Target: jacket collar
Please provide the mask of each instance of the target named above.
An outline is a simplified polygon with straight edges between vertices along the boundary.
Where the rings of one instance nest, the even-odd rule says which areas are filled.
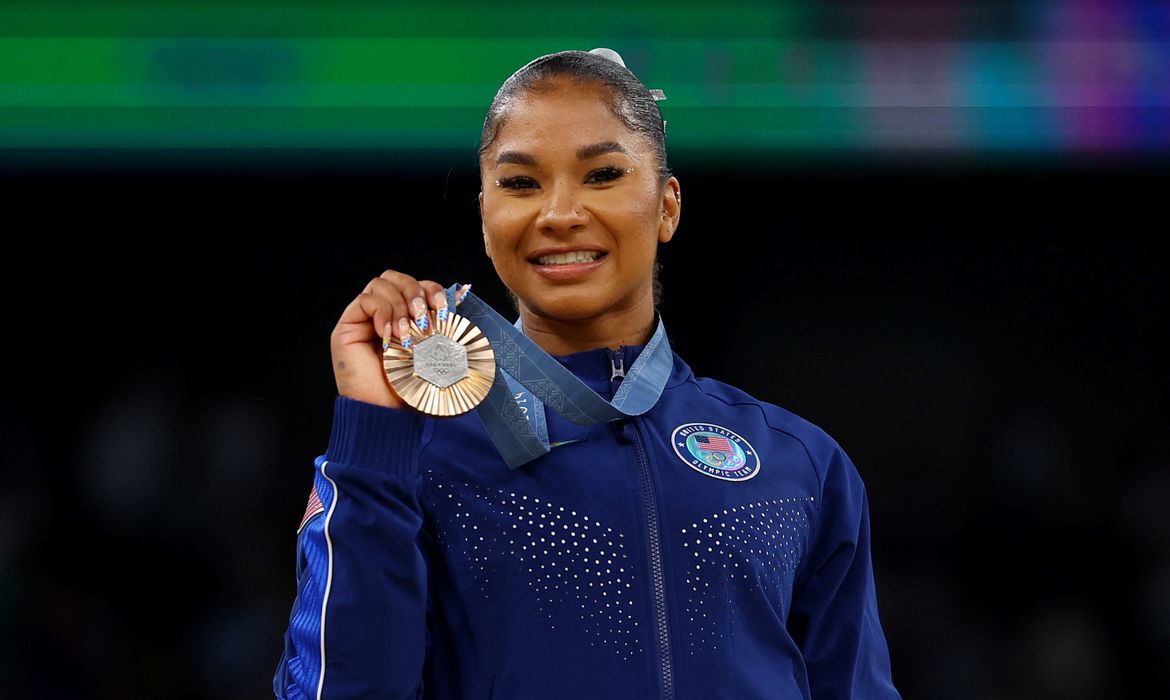
[[[564,355],[552,355],[553,358],[572,372],[592,389],[604,397],[611,398],[614,390],[620,383],[620,379],[611,381],[615,366],[627,372],[644,348],[644,344],[638,345],[624,345],[616,350],[605,348],[592,349]]]

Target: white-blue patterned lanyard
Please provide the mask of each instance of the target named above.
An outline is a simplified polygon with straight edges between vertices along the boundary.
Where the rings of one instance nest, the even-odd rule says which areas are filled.
[[[489,394],[476,410],[495,446],[510,468],[516,468],[548,453],[550,449],[544,410],[546,404],[569,421],[580,424],[594,424],[642,414],[657,404],[673,366],[673,355],[660,317],[655,331],[625,376],[612,401],[606,400],[523,334],[518,320],[514,325],[468,290],[456,301],[459,285],[453,285],[447,290],[448,306],[478,326],[491,343],[496,363],[496,374]]]

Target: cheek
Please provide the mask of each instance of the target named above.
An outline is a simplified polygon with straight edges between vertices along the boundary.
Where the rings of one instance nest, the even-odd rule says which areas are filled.
[[[640,190],[637,196],[629,198],[626,208],[626,215],[631,221],[636,222],[643,232],[650,232],[656,237],[656,232],[661,203],[655,188],[646,183],[640,183]]]
[[[512,249],[519,243],[531,214],[527,211],[527,207],[510,202],[501,202],[490,206],[485,203],[483,211],[483,222],[489,241],[489,245],[493,251],[506,251]]]
[[[622,247],[629,253],[628,257],[640,260],[646,257],[653,257],[657,245],[658,229],[658,209],[657,202],[640,199],[628,203],[613,221],[615,227],[622,239]]]

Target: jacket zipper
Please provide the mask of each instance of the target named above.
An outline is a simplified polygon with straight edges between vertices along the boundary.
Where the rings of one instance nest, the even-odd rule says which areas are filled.
[[[637,428],[633,423],[636,419],[631,417],[631,425],[637,457],[647,525],[656,613],[656,625],[663,694],[665,700],[673,700],[673,679],[663,573],[657,511],[648,463]]]
[[[624,364],[624,358],[621,353],[621,349],[616,351],[611,351],[611,382],[614,382],[616,379],[625,377]],[[616,390],[616,386],[612,388]]]
[[[673,678],[663,572],[656,502],[648,461],[636,424],[636,418],[625,419],[621,432],[633,442],[637,458],[641,491],[645,510],[655,604],[656,629],[663,695],[664,700],[673,700]],[[620,349],[610,354],[612,391],[616,391],[618,378],[624,378],[624,361]]]

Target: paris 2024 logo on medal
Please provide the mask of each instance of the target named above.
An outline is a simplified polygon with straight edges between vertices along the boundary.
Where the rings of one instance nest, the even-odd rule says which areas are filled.
[[[721,426],[708,423],[688,423],[679,426],[672,432],[672,445],[678,457],[694,469],[708,476],[731,481],[744,481],[755,476],[760,470],[759,458],[751,444],[735,432]]]

